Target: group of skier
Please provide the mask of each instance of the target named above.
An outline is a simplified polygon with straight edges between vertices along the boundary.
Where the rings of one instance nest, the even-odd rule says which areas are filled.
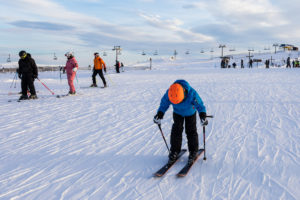
[[[19,66],[17,70],[18,75],[21,80],[22,95],[20,96],[19,100],[33,99],[37,99],[37,97],[34,85],[34,80],[38,78],[38,69],[36,64],[30,53],[23,50],[18,53],[20,58],[18,62]],[[62,68],[65,73],[66,71],[69,88],[68,95],[72,95],[76,94],[75,86],[74,85],[74,81],[79,66],[77,61],[74,56],[74,52],[68,52],[64,55],[67,57],[67,61],[65,67]],[[97,87],[96,77],[98,73],[103,83],[103,87],[107,87],[107,84],[103,74],[103,69],[106,74],[106,65],[103,59],[100,57],[98,52],[94,52],[94,64],[92,78],[92,83],[91,87]],[[115,66],[116,66],[116,72],[119,73],[120,64],[118,60]]]
[[[171,85],[162,98],[157,113],[154,117],[154,123],[160,124],[164,116],[170,105],[173,105],[173,123],[171,131],[171,136],[170,140],[171,146],[168,158],[169,158],[168,163],[174,163],[178,158],[180,151],[181,153],[182,139],[182,133],[185,126],[186,137],[187,136],[189,155],[188,164],[192,164],[196,160],[199,147],[196,121],[196,112],[197,110],[202,124],[206,121],[206,109],[202,100],[196,90],[191,87],[187,81],[183,80],[177,80]],[[38,78],[38,71],[34,59],[32,59],[30,54],[20,50],[19,57],[20,55],[18,74],[22,81],[22,95],[19,100],[28,99],[35,99],[37,98],[34,86],[34,80]],[[64,55],[68,58],[64,70],[66,71],[69,87],[69,94],[72,95],[76,93],[73,81],[75,79],[78,68],[78,64],[72,52],[68,52]],[[98,52],[94,52],[94,65],[92,77],[92,83],[91,87],[97,87],[96,76],[98,73],[102,80],[104,87],[108,87],[102,71],[106,72],[106,65],[102,58],[100,57]],[[30,97],[27,96],[28,87],[30,92]]]
[[[296,68],[300,66],[300,63],[298,59],[297,58],[291,61],[291,58],[289,57],[285,60],[283,60],[283,63],[286,64],[286,68]],[[231,66],[229,63],[230,58],[228,57],[223,57],[221,61],[221,68],[236,68],[237,66],[236,62],[233,62]],[[250,59],[248,63],[248,67],[251,68],[253,67],[253,62],[261,62],[263,61],[259,59],[257,60]],[[270,68],[270,65],[274,66],[274,63],[272,63],[271,64],[270,59],[266,59],[264,63],[265,64],[265,68]],[[241,59],[240,64],[240,68],[244,68],[244,63],[243,59]],[[276,65],[275,63],[275,66],[279,66],[281,65]]]

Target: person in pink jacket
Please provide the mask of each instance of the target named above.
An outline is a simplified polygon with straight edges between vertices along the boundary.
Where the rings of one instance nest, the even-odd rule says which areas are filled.
[[[69,94],[73,95],[74,94],[76,93],[73,81],[74,81],[76,74],[76,73],[78,69],[78,64],[74,56],[74,53],[72,52],[68,52],[64,55],[66,56],[68,60],[67,59],[66,66],[63,68],[65,69],[67,74],[68,82],[70,89]]]

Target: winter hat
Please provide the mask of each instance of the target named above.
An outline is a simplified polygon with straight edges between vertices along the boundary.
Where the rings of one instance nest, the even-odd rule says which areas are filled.
[[[70,57],[74,57],[74,53],[72,52],[69,52],[65,53],[65,56],[69,58]]]
[[[23,50],[19,52],[19,56],[23,59],[25,58],[27,54],[26,51]]]

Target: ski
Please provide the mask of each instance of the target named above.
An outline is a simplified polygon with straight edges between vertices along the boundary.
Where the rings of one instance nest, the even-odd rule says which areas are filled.
[[[57,98],[60,98],[65,97],[70,95],[66,94],[64,95],[56,95]]]
[[[175,164],[183,154],[187,151],[186,149],[182,149],[177,158],[174,162],[165,164],[165,165],[154,174],[155,177],[161,177]]]
[[[78,94],[64,94],[62,95],[56,95],[57,98],[60,98],[70,96],[76,96]]]
[[[194,161],[194,162],[190,164],[188,163],[183,167],[177,175],[179,177],[185,177],[188,173],[190,169],[191,169],[193,165],[198,159],[203,152],[204,154],[204,149],[199,149],[197,155],[197,156]]]
[[[7,101],[9,102],[21,102],[25,101],[38,100],[39,98],[35,99],[20,99],[22,100],[18,99],[11,99]]]

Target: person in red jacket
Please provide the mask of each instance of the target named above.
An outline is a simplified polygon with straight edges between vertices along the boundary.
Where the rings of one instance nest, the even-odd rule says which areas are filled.
[[[94,53],[95,58],[94,59],[94,65],[92,79],[93,83],[92,83],[91,87],[97,87],[96,80],[96,75],[99,74],[99,75],[102,80],[104,87],[107,87],[106,81],[104,77],[102,69],[106,72],[106,67],[105,63],[101,57],[100,57],[98,52]]]
[[[75,87],[73,82],[75,78],[77,70],[78,70],[78,64],[74,56],[74,53],[72,52],[67,52],[65,55],[67,58],[68,59],[65,67],[63,68],[66,70],[67,74],[68,82],[70,89],[69,94],[73,95],[76,94]]]

